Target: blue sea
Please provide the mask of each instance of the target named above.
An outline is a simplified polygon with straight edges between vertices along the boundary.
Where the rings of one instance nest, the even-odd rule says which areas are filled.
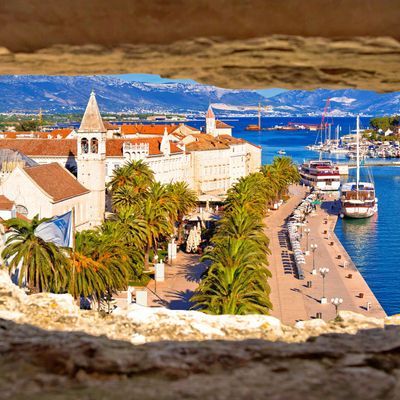
[[[348,252],[387,313],[390,315],[400,313],[400,258],[397,246],[400,242],[400,167],[390,166],[386,167],[370,167],[374,179],[379,205],[378,213],[370,219],[360,220],[339,220],[336,229],[336,234]],[[281,148],[299,164],[305,159],[316,158],[318,154],[305,148],[305,146],[316,143],[316,132],[304,131],[281,131],[277,130],[256,132],[245,131],[244,128],[250,123],[257,123],[255,118],[243,118],[235,120],[223,120],[234,127],[234,136],[241,137],[261,146],[263,163],[269,163]],[[262,127],[272,127],[276,125],[283,125],[289,122],[320,123],[320,118],[262,118]],[[355,129],[355,118],[334,118],[333,123],[342,127],[342,135],[349,133],[349,129]],[[361,118],[361,124],[364,128],[368,126],[369,118]],[[338,160],[345,160],[344,156],[338,156]]]

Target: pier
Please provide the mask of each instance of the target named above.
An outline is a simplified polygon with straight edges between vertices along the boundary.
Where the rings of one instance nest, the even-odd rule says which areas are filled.
[[[362,165],[365,166],[377,167],[388,166],[399,166],[400,168],[400,161],[369,161],[371,162],[366,162]],[[347,165],[349,169],[356,168],[356,163],[347,163]],[[343,164],[338,164],[341,165]]]
[[[335,234],[334,231],[338,217],[338,208],[337,195],[326,195],[321,206],[317,206],[317,210],[308,216],[305,228],[310,230],[308,237],[308,246],[317,245],[315,256],[316,275],[312,274],[313,255],[310,251],[306,257],[306,264],[303,268],[304,279],[298,278],[287,236],[286,219],[306,195],[306,188],[294,185],[291,189],[291,197],[280,209],[270,212],[265,221],[267,227],[266,232],[270,239],[271,255],[269,259],[272,276],[270,280],[271,290],[271,300],[274,308],[270,315],[277,317],[287,324],[293,324],[297,321],[316,318],[318,314],[325,320],[332,320],[336,314],[335,308],[331,303],[331,298],[336,297],[343,299],[340,309],[356,312],[372,317],[383,318],[386,314],[378,301]],[[321,304],[321,299],[323,292],[323,279],[319,272],[322,267],[330,269],[325,278],[325,295],[328,304]],[[307,235],[303,234],[302,249],[307,252]]]

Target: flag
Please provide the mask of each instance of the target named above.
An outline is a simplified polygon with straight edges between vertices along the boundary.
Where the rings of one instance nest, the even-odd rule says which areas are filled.
[[[42,223],[36,228],[34,232],[36,236],[42,238],[44,241],[53,243],[60,247],[73,247],[73,223],[72,210],[62,215],[54,217],[48,221]]]

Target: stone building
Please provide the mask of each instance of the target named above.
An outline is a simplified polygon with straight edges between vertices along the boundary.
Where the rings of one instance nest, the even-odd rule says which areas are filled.
[[[227,135],[232,136],[232,126],[231,126],[227,124],[222,121],[217,120],[211,105],[210,105],[206,114],[206,122],[205,133],[209,134],[215,137],[218,136],[223,135]]]
[[[3,134],[4,139],[0,139],[0,150],[12,149],[26,156],[41,166],[51,165],[54,172],[56,164],[66,168],[78,177],[77,183],[83,188],[79,193],[76,206],[79,210],[81,226],[96,226],[103,220],[105,207],[105,186],[112,176],[115,169],[132,160],[144,160],[154,172],[156,180],[162,183],[184,181],[200,195],[224,196],[231,185],[241,177],[258,170],[261,165],[261,148],[244,140],[233,137],[231,127],[217,120],[211,106],[206,113],[206,133],[202,133],[197,129],[184,124],[168,125],[125,125],[119,126],[103,122],[94,93],[91,94],[79,128],[75,130],[60,130],[56,133],[46,132],[46,136],[33,134],[26,137]],[[29,205],[28,218],[38,213],[42,216],[51,216],[66,211],[65,207],[73,206],[71,199],[62,198],[62,206],[49,195],[40,198],[46,205],[42,209],[36,200]],[[35,188],[29,183],[27,168],[19,168],[12,172],[18,183],[34,190],[39,195],[40,184]],[[63,172],[58,171],[54,182],[62,186],[61,178],[69,181],[74,177],[62,168]],[[17,194],[11,190],[8,178],[4,182],[10,200],[16,200]],[[29,191],[23,189],[24,196],[29,196]],[[45,167],[42,172],[48,174]]]
[[[1,194],[15,204],[16,212],[30,219],[37,215],[41,218],[52,217],[56,215],[60,215],[75,208],[76,224],[77,230],[89,228],[95,225],[92,219],[91,206],[92,199],[91,192],[80,183],[76,179],[71,173],[57,163],[51,163],[49,164],[24,167],[18,166],[2,181],[0,188]]]

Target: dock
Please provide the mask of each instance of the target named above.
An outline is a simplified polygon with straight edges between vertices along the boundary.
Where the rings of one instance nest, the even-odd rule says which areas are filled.
[[[347,310],[373,317],[383,318],[387,315],[346,251],[336,236],[334,231],[338,218],[338,206],[337,195],[326,195],[322,204],[308,217],[304,228],[311,229],[308,238],[308,247],[312,243],[318,245],[315,254],[315,264],[317,271],[322,267],[330,268],[325,280],[325,296],[328,300],[327,304],[321,304],[321,299],[323,292],[323,280],[320,274],[312,275],[313,254],[307,251],[307,235],[304,234],[301,242],[302,248],[306,254],[306,264],[303,268],[304,279],[299,279],[292,256],[287,234],[286,219],[305,196],[307,189],[301,186],[292,186],[290,199],[277,210],[272,212],[265,218],[266,232],[270,239],[271,255],[269,259],[272,276],[270,280],[271,292],[271,299],[274,309],[270,314],[280,319],[286,324],[293,325],[296,321],[312,319],[318,316],[327,321],[336,317],[335,307],[331,303],[331,298],[337,297],[344,300],[339,309]]]
[[[396,166],[400,167],[400,161],[370,161],[364,163],[363,166],[379,167],[388,166]],[[347,163],[348,169],[356,168],[356,163]]]

